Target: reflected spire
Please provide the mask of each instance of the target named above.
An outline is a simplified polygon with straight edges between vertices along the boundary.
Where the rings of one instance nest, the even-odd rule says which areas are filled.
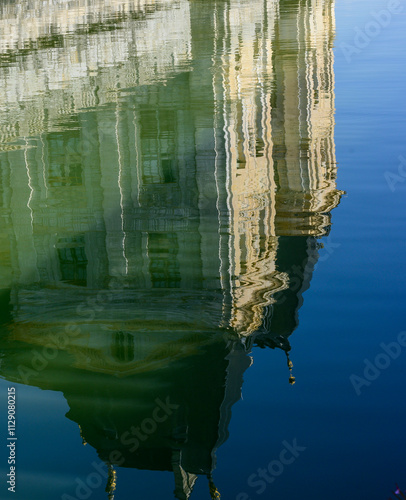
[[[107,494],[108,492],[108,500],[114,500],[114,493],[116,489],[117,479],[117,474],[112,464],[108,464],[108,475],[106,488],[105,490]]]
[[[176,499],[181,500],[188,500],[192,492],[197,479],[197,475],[195,474],[186,472],[183,468],[181,464],[181,458],[182,454],[180,450],[174,450],[172,453],[172,464],[174,475],[175,483],[175,487],[174,494]]]
[[[289,379],[289,384],[294,385],[295,383],[295,378],[292,373],[293,365],[292,361],[290,359],[289,354],[286,350],[285,352],[287,359],[287,365],[289,369],[290,374]]]
[[[208,477],[209,485],[210,496],[212,500],[218,500],[222,497],[221,496],[218,490],[215,485],[211,474],[206,477]]]
[[[81,425],[79,423],[78,427],[79,427],[80,436],[82,440],[82,443],[85,447],[87,444],[87,443],[82,431]]]

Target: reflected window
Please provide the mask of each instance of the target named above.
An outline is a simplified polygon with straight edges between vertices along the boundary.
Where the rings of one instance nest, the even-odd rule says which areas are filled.
[[[172,183],[176,182],[175,165],[175,164],[174,160],[168,159],[164,159],[161,161],[162,175],[164,184],[165,183]]]
[[[67,283],[78,286],[87,286],[87,267],[88,261],[86,255],[83,235],[78,237],[68,238],[63,238],[58,241],[57,248],[58,257],[61,275],[61,280]]]
[[[13,308],[11,302],[11,289],[0,289],[0,325],[8,323],[12,318],[12,310]]]
[[[176,158],[176,115],[174,111],[165,109],[158,110],[140,110],[142,161],[142,176],[143,184],[169,184],[178,182],[178,164]]]
[[[6,188],[8,184],[8,182],[6,182],[6,176],[10,170],[10,165],[8,161],[4,160],[4,156],[0,161],[0,208],[2,208],[7,207],[7,203],[5,199],[6,193]]]
[[[161,159],[155,158],[144,158],[143,163],[143,184],[160,184],[177,183],[177,165],[175,160],[166,158]]]
[[[48,182],[51,187],[74,186],[82,186],[82,169],[80,152],[80,140],[79,135],[74,137],[71,136],[67,137],[63,134],[50,133],[47,141],[48,149]]]
[[[122,363],[126,363],[130,362],[134,360],[134,335],[124,332],[118,332],[114,334],[114,340],[111,349],[111,353],[114,359]]]
[[[178,241],[176,233],[149,233],[148,238],[148,254],[150,261],[149,270],[153,288],[180,288],[181,282],[180,271],[178,257]]]
[[[242,102],[238,100],[236,107],[236,129],[237,151],[237,169],[245,169],[246,165],[246,159],[244,151],[244,143],[245,137],[244,130],[243,113]]]
[[[257,157],[263,157],[264,155],[264,150],[265,144],[262,138],[257,137],[255,143],[255,152],[254,156]]]

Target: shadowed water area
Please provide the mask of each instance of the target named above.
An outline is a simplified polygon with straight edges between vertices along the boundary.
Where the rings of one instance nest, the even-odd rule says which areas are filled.
[[[388,403],[381,395],[363,406],[351,373],[362,375],[364,354],[359,326],[342,326],[341,317],[352,323],[351,291],[358,287],[344,276],[349,265],[352,207],[343,190],[357,182],[347,174],[337,183],[335,64],[336,17],[334,0],[126,1],[71,1],[41,2],[27,1],[0,5],[0,371],[4,408],[9,387],[16,387],[17,486],[14,496],[3,479],[2,495],[20,500],[194,499],[325,498],[326,488],[344,475],[347,481],[327,498],[361,498],[374,456],[363,442],[351,449],[367,419],[353,413],[353,406],[372,413]],[[388,464],[377,481],[385,497],[406,476],[389,474],[403,463],[393,439],[404,449],[405,439],[398,429],[405,413],[403,392],[392,438],[374,453]],[[372,286],[364,281],[355,293],[368,318],[375,305],[362,303]],[[395,305],[388,342],[397,336],[401,308]],[[3,424],[2,478],[7,474],[7,425]],[[368,357],[380,353],[378,327],[367,326],[377,334]],[[371,416],[368,443],[380,428],[380,421]],[[346,365],[353,337],[361,352]],[[377,498],[378,484],[369,479],[368,498]],[[336,239],[331,222],[344,206]],[[299,358],[299,378],[291,359]],[[360,243],[354,255],[367,255]]]

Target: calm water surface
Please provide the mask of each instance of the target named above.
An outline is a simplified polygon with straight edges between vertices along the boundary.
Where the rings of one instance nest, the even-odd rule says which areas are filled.
[[[315,0],[237,0],[39,1],[3,2],[0,7],[0,317],[1,497],[21,500],[225,499],[388,499],[397,485],[406,490],[405,375],[405,228],[406,152],[405,145],[406,7],[403,2]],[[8,386],[16,389],[16,493],[9,491],[7,392]]]

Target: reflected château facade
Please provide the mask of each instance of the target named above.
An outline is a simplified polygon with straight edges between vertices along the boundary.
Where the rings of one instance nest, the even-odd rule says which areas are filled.
[[[298,312],[318,258],[317,239],[329,231],[330,211],[339,204],[334,143],[334,75],[333,70],[334,0],[280,2],[267,0],[216,2],[210,6],[181,0],[160,2],[71,2],[67,5],[24,1],[22,10],[12,3],[2,4],[2,21],[9,37],[0,43],[0,88],[4,105],[0,115],[0,277],[8,334],[16,345],[25,345],[28,354],[2,366],[2,376],[64,392],[71,409],[67,416],[80,424],[84,439],[95,447],[103,460],[114,465],[110,453],[116,448],[125,458],[123,466],[175,471],[177,498],[188,498],[199,470],[211,478],[215,449],[226,439],[231,407],[240,397],[243,373],[252,361],[247,353],[253,344],[290,350],[288,338],[298,324]],[[132,423],[147,418],[155,400],[169,394],[181,410],[133,454],[119,438]],[[33,375],[18,368],[28,364],[34,348],[52,345],[60,354],[45,370]],[[209,407],[211,416],[202,425],[201,412]],[[81,391],[87,394],[86,408],[80,407]],[[129,406],[125,417],[117,407]],[[190,381],[200,388],[198,398]],[[105,417],[105,403],[112,411]],[[190,373],[185,382],[185,365]]]

